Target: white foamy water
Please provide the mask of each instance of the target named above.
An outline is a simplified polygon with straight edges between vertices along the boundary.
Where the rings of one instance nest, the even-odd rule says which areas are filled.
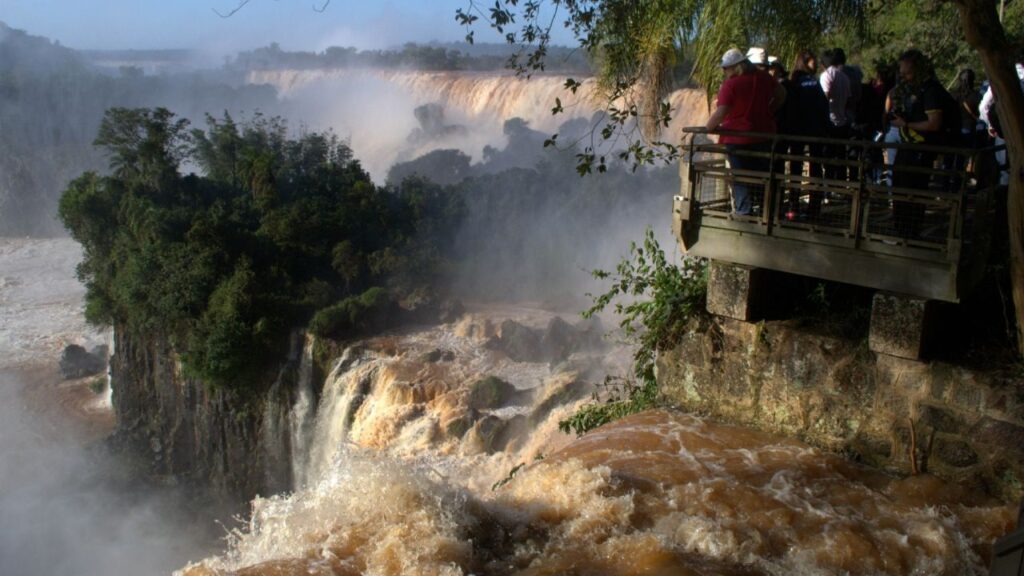
[[[574,440],[557,432],[556,423],[581,402],[568,399],[549,413],[539,410],[560,386],[580,379],[582,365],[593,365],[590,377],[613,370],[619,349],[577,351],[561,362],[515,361],[502,351],[502,320],[511,316],[540,330],[551,315],[537,310],[498,307],[473,313],[454,325],[409,330],[364,340],[346,348],[326,378],[318,410],[304,485],[293,494],[255,500],[250,525],[234,534],[227,552],[181,570],[184,576],[333,574],[557,575],[568,574],[751,575],[921,574],[942,575],[985,575],[991,541],[1012,528],[1014,509],[927,476],[897,480],[793,440],[661,409],[633,416]],[[498,373],[519,375],[501,400],[475,406],[481,377]],[[499,484],[516,464],[527,465]]]
[[[83,314],[85,287],[75,278],[75,267],[82,257],[80,245],[69,239],[22,239],[0,238],[0,368],[11,368],[31,363],[55,361],[64,346],[69,344],[92,345],[105,343],[109,332],[87,327]]]
[[[752,575],[916,574],[945,575],[984,574],[989,543],[1013,523],[1013,511],[927,477],[898,480],[856,466],[798,442],[665,411],[651,411],[603,428],[528,467],[503,487],[484,491],[467,489],[459,478],[446,477],[432,468],[363,449],[345,448],[316,484],[293,495],[256,501],[249,528],[236,534],[228,553],[183,570],[185,576],[320,574],[562,575],[567,574]]]

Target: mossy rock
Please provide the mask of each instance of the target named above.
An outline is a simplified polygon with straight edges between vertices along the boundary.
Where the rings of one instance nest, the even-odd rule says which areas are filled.
[[[439,348],[423,354],[420,358],[421,362],[426,363],[450,362],[455,359],[455,353],[451,350],[441,349]]]
[[[493,415],[487,415],[475,423],[469,431],[469,443],[477,450],[484,453],[491,454],[503,451],[515,440],[521,438],[526,431],[525,424],[526,420],[524,416],[518,415],[510,419],[503,419]]]
[[[472,421],[469,417],[463,416],[449,421],[445,428],[445,435],[450,438],[459,439],[463,438],[472,426]]]
[[[554,390],[538,404],[530,414],[528,420],[530,427],[535,427],[545,420],[548,416],[556,407],[569,404],[577,400],[586,396],[590,391],[590,387],[588,383],[580,380],[574,380],[561,386]]]
[[[474,410],[498,408],[505,405],[518,395],[518,390],[511,384],[494,376],[488,376],[474,382],[470,387],[468,406]]]

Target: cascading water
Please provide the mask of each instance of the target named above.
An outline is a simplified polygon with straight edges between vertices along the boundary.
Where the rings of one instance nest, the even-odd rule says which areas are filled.
[[[487,146],[502,148],[507,140],[504,130],[504,121],[520,117],[531,129],[547,134],[557,131],[563,123],[574,119],[589,121],[602,110],[593,80],[586,80],[573,95],[564,88],[564,77],[539,75],[527,80],[500,73],[431,72],[363,69],[312,69],[308,70],[259,70],[248,73],[247,82],[273,86],[281,97],[295,107],[295,115],[311,126],[332,129],[350,141],[360,160],[376,181],[383,181],[394,163],[408,161],[437,149],[459,149],[477,161],[483,160]],[[704,123],[708,113],[705,92],[694,89],[680,89],[669,95],[673,118],[663,135],[667,141],[679,139],[681,127]],[[441,104],[451,125],[468,128],[433,137],[426,141],[414,142],[407,138],[418,129],[412,109],[425,104]],[[564,112],[555,116],[551,113],[557,97],[563,103]]]
[[[309,335],[305,335],[300,358],[294,405],[292,405],[289,416],[289,431],[292,481],[294,488],[301,488],[307,486],[307,471],[311,438],[312,432],[315,424],[314,420],[316,409],[313,385],[313,363],[312,359],[314,339]]]
[[[662,410],[634,416],[574,440],[555,431],[558,422],[586,398],[600,374],[616,371],[629,353],[583,337],[587,327],[535,316],[513,324],[481,315],[452,325],[372,338],[349,347],[332,367],[317,410],[304,486],[293,494],[255,500],[249,528],[234,535],[228,553],[182,570],[183,575],[386,574],[482,574],[509,575],[604,574],[727,575],[932,574],[941,575],[984,574],[990,542],[1010,528],[1015,511],[927,476],[897,480],[788,439]],[[517,474],[508,474],[515,464],[529,464]],[[551,356],[561,334],[562,353]]]
[[[366,396],[369,384],[372,381],[374,366],[363,364],[363,357],[352,348],[348,348],[336,362],[327,378],[311,429],[312,435],[305,457],[297,463],[296,488],[307,487],[310,482],[319,480],[347,442],[348,433],[357,409]]]

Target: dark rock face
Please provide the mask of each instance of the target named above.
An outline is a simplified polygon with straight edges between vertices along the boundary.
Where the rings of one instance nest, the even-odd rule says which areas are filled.
[[[118,427],[111,441],[113,447],[132,456],[149,476],[210,490],[227,501],[246,502],[258,494],[266,495],[289,489],[291,483],[287,441],[287,426],[266,416],[276,411],[266,409],[268,404],[286,407],[275,412],[286,414],[292,400],[287,392],[271,386],[262,387],[266,391],[247,398],[221,390],[213,390],[199,381],[183,376],[175,354],[165,339],[158,336],[138,336],[117,328],[115,332],[115,353],[111,361],[113,401]]]
[[[63,349],[59,362],[59,367],[62,378],[67,379],[76,379],[99,374],[105,372],[108,364],[108,347],[104,345],[95,347],[91,352],[81,346],[72,344]]]

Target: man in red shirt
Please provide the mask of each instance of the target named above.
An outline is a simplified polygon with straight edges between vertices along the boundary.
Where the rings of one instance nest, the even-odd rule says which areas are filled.
[[[776,133],[775,113],[784,102],[786,96],[785,89],[766,72],[758,70],[739,49],[732,48],[722,58],[721,67],[726,78],[718,94],[717,107],[708,120],[706,127],[710,130],[722,129],[718,142],[726,145],[730,169],[767,172],[769,164],[770,139],[767,135]],[[750,215],[753,210],[753,195],[759,187],[739,182],[733,182],[733,211],[739,215]],[[730,135],[728,131],[764,133],[765,136]]]

